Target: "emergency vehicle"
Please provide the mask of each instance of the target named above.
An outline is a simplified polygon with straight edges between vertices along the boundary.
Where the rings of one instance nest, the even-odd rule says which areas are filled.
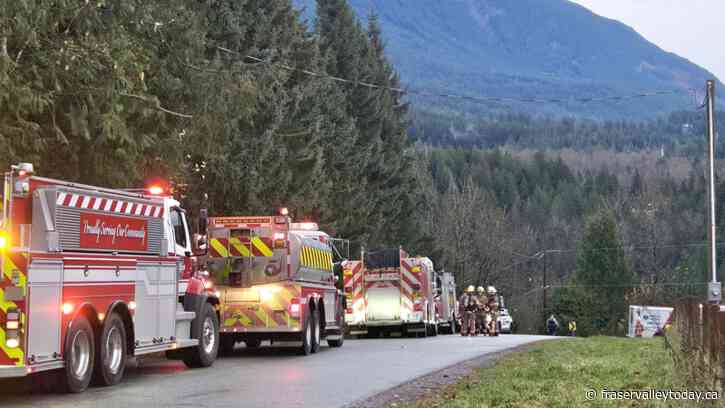
[[[412,257],[399,248],[363,253],[360,261],[348,261],[343,264],[344,291],[347,298],[347,306],[345,320],[351,334],[367,334],[375,337],[380,333],[385,334],[395,331],[401,331],[404,335],[411,334],[426,336],[437,334],[437,322],[435,314],[434,285],[434,273],[432,261],[425,257]]]
[[[170,357],[182,359],[189,367],[210,366],[216,358],[219,343],[216,307],[219,301],[208,293],[209,283],[194,270],[187,218],[178,201],[170,197],[158,197],[32,176],[33,165],[26,163],[11,167],[4,177],[0,231],[0,258],[2,271],[0,285],[0,377],[18,377],[49,370],[58,370],[60,386],[71,392],[83,391],[92,379],[103,386],[117,384],[123,376],[127,357],[167,351]]]
[[[455,280],[452,273],[445,272],[435,273],[436,289],[435,303],[436,317],[438,324],[438,331],[443,331],[449,334],[458,333],[457,321],[458,323],[458,312],[456,290]]]
[[[314,223],[294,223],[282,210],[283,216],[265,216],[212,217],[208,219],[208,251],[207,266],[220,294],[221,350],[226,353],[231,352],[238,341],[251,348],[259,347],[262,341],[269,340],[274,344],[298,345],[301,354],[317,353],[323,338],[330,347],[341,347],[344,340],[343,296],[336,286],[336,279],[333,272],[333,240]]]

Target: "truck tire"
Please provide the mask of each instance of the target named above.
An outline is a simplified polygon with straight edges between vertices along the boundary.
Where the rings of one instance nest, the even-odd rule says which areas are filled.
[[[312,339],[311,352],[316,354],[319,350],[321,341],[321,329],[320,314],[319,309],[313,309],[312,316],[313,316],[312,321],[313,326],[312,329]]]
[[[199,345],[184,350],[183,362],[190,368],[208,367],[212,365],[217,356],[219,348],[219,324],[217,316],[211,304],[205,302],[201,308],[201,314],[192,322],[191,331],[193,338],[199,339]]]
[[[64,359],[65,365],[61,373],[59,385],[62,391],[73,393],[79,393],[85,390],[88,386],[91,380],[94,366],[95,350],[95,337],[93,329],[86,317],[82,315],[78,315],[71,323],[66,335],[64,350]]]
[[[99,343],[97,346],[97,354],[94,377],[95,383],[102,386],[111,386],[119,383],[121,380],[125,371],[126,358],[127,354],[126,333],[125,327],[122,318],[116,313],[111,313],[105,320],[99,338]]]
[[[339,339],[335,340],[332,340],[328,339],[327,342],[328,346],[332,348],[337,348],[342,347],[343,343],[344,343],[345,333],[346,332],[342,331],[341,330]]]
[[[229,355],[233,353],[236,342],[236,336],[233,334],[220,334],[219,353],[222,355]]]
[[[310,312],[304,319],[304,327],[302,331],[301,336],[302,344],[298,352],[302,355],[308,355],[311,353],[313,340],[313,333],[312,322],[313,318]]]

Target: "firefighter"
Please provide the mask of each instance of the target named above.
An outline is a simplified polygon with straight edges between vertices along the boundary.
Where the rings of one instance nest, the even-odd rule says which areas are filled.
[[[574,337],[576,336],[577,326],[576,327],[576,322],[575,320],[571,320],[568,324],[569,334],[569,336]]]
[[[480,302],[479,306],[476,312],[476,325],[477,333],[484,335],[486,334],[485,320],[486,312],[487,314],[486,307],[487,304],[486,299],[486,294],[485,290],[483,286],[478,286],[476,292],[477,292],[477,296]]]
[[[471,335],[472,336],[476,336],[475,314],[479,305],[479,301],[475,294],[475,287],[471,285],[466,288],[466,290],[459,302],[460,312],[462,317],[461,334],[463,336]]]
[[[547,331],[549,335],[555,335],[559,327],[559,324],[557,320],[553,314],[547,319],[546,325]]]
[[[488,334],[494,336],[498,336],[497,327],[498,318],[499,312],[499,303],[498,299],[497,292],[494,286],[488,286],[486,290],[487,297],[486,301],[488,308],[490,316],[490,320],[488,323]]]

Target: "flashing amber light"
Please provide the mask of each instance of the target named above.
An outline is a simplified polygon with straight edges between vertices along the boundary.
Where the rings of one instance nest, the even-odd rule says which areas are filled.
[[[9,247],[9,238],[6,232],[2,231],[0,231],[0,250],[2,250],[8,247]]]
[[[289,213],[289,212],[288,208],[284,207],[283,207],[279,209],[279,214],[283,216],[287,216]]]
[[[148,192],[152,195],[161,195],[165,192],[164,191],[163,187],[156,185],[155,185],[148,188]]]

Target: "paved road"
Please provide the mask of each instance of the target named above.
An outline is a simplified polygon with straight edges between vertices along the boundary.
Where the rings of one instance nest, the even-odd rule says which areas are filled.
[[[488,353],[498,351],[547,338],[543,336],[507,335],[494,338],[480,337],[470,338],[449,335],[422,339],[405,338],[346,340],[342,349],[333,349],[323,346],[318,354],[302,357],[287,349],[263,347],[257,350],[237,349],[234,355],[219,359],[212,368],[194,370],[186,369],[183,363],[156,358],[146,358],[129,369],[121,385],[109,388],[92,388],[80,395],[64,395],[44,393],[33,390],[32,395],[7,382],[0,382],[0,406],[17,407],[89,408],[93,407],[114,408],[179,406],[196,408],[207,407],[317,407],[340,407],[360,399],[368,397],[427,373]]]

